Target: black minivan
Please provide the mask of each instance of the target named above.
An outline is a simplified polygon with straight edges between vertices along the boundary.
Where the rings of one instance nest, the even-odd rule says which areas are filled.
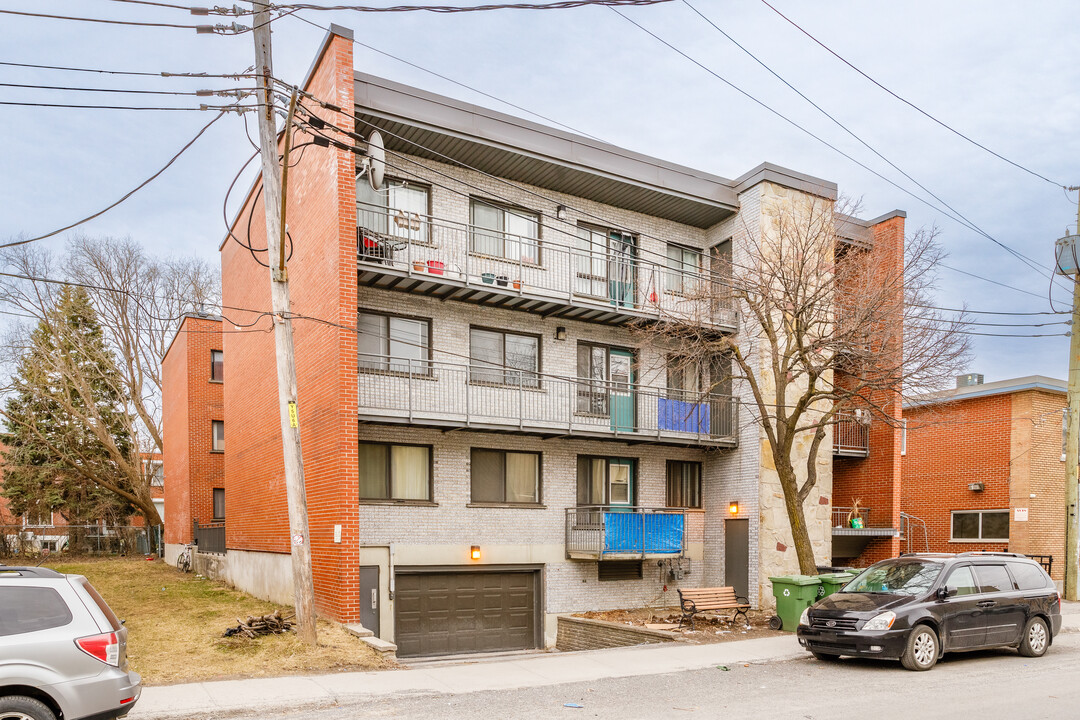
[[[1044,654],[1061,628],[1060,598],[1052,580],[1039,564],[1021,554],[1000,552],[969,552],[956,554],[910,554],[876,563],[854,578],[843,589],[820,600],[802,613],[797,631],[799,643],[821,661],[830,661],[845,655],[899,659],[910,670],[930,670],[943,653],[999,647],[1016,647],[1023,656],[1038,657]]]

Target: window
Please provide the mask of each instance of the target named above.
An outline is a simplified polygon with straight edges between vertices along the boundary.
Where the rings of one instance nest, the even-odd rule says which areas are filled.
[[[212,423],[212,441],[211,452],[224,452],[224,422],[215,420]]]
[[[965,566],[956,569],[950,574],[944,587],[956,589],[956,594],[960,596],[967,595],[977,594],[978,590],[970,566]]]
[[[501,384],[534,388],[539,388],[539,337],[530,335],[522,335],[477,328],[470,328],[470,382]]]
[[[1011,592],[1014,588],[1012,580],[1003,564],[1001,565],[978,565],[973,567],[982,593],[1005,592]]]
[[[702,253],[698,250],[668,243],[667,250],[667,271],[665,275],[665,291],[683,294],[689,294],[695,290],[694,277],[700,272],[702,265]]]
[[[667,460],[667,507],[701,508],[701,474],[702,466],[700,462]]]
[[[900,422],[900,455],[906,455],[907,447],[907,420],[903,418]]]
[[[710,248],[709,257],[709,268],[712,284],[713,311],[730,308],[732,297],[731,291],[733,276],[732,239],[729,238]]]
[[[619,306],[632,306],[635,300],[636,258],[636,240],[634,236],[617,230],[578,226],[575,253],[575,293],[611,299]]]
[[[705,373],[703,364],[692,359],[676,355],[667,355],[667,382],[668,396],[675,399],[694,400],[699,398],[706,386]]]
[[[1048,587],[1049,583],[1045,573],[1041,568],[1032,564],[1016,562],[1011,562],[1008,564],[1016,583],[1017,587],[1023,591],[1042,589]]]
[[[471,472],[472,502],[476,503],[539,504],[540,454],[532,452],[513,452],[497,450],[474,449],[471,455]]]
[[[63,626],[71,622],[73,617],[66,603],[58,592],[51,588],[27,587],[0,587],[0,607],[3,611],[0,615],[0,637],[40,631]]]
[[[430,191],[428,187],[408,181],[388,180],[380,191],[372,191],[366,176],[357,178],[356,184],[357,200],[357,223],[359,227],[381,234],[414,242],[429,242],[429,223]]]
[[[150,481],[150,486],[163,487],[164,483],[164,478],[163,461],[152,461],[149,463]]]
[[[959,541],[974,540],[1007,542],[1009,535],[1009,510],[993,510],[991,511],[953,511],[952,516],[952,541]]]
[[[579,383],[577,393],[577,413],[607,416],[609,411],[608,406],[609,397],[608,386],[610,356],[608,347],[579,342],[577,350],[577,377],[588,381]]]
[[[224,488],[213,488],[212,493],[212,505],[213,521],[217,522],[221,522],[225,520],[225,492]]]
[[[508,208],[473,199],[471,203],[471,252],[533,264],[539,261],[539,214],[526,210]]]
[[[429,375],[431,371],[430,321],[426,320],[364,312],[358,315],[358,362],[360,370],[375,371],[386,371]]]
[[[577,464],[577,500],[579,506],[602,505],[632,505],[635,497],[634,479],[635,463],[633,459],[579,456]]]
[[[426,501],[431,501],[431,446],[396,445],[361,442],[359,446],[359,469],[360,499],[365,500]]]
[[[219,350],[211,350],[211,373],[210,382],[223,382],[223,351]]]
[[[52,508],[39,505],[26,512],[23,516],[23,525],[29,527],[50,527],[53,525],[52,518]]]

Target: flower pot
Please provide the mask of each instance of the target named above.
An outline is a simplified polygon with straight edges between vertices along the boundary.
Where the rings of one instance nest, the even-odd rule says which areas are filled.
[[[516,290],[520,290],[522,284],[520,280],[514,280],[513,283],[513,288]]]
[[[481,276],[483,283],[488,284],[493,284],[495,281],[495,273],[483,273]]]
[[[428,272],[435,275],[443,275],[445,266],[443,262],[434,260],[429,260],[427,263]]]
[[[423,272],[425,269],[425,263],[421,261],[413,261],[413,270],[416,272]]]
[[[499,286],[504,287],[508,286],[509,282],[508,276],[500,275],[496,277],[496,284]]]

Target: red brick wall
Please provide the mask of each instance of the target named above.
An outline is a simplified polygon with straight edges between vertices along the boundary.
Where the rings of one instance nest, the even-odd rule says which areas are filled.
[[[954,403],[907,409],[907,452],[903,459],[903,482],[902,505],[905,511],[927,522],[930,552],[961,552],[977,550],[1004,550],[1007,543],[951,543],[951,512],[955,510],[1006,509],[1010,507],[1009,489],[1012,418],[1012,398],[1008,393],[960,400]],[[968,485],[975,482],[985,483],[985,491],[977,492],[968,489]]]
[[[872,414],[869,432],[869,453],[867,458],[833,458],[833,506],[851,506],[855,499],[861,499],[861,506],[871,510],[869,518],[874,525],[883,524],[896,528],[900,528],[901,494],[900,430],[895,423],[902,415],[901,398],[897,391],[883,391],[872,394],[873,403],[884,411],[885,417],[877,413]],[[873,252],[881,254],[884,265],[892,272],[901,272],[903,267],[905,220],[903,217],[893,217],[872,227]],[[857,566],[864,566],[885,558],[895,556],[901,551],[898,539],[878,539],[870,542],[862,554],[855,562]],[[836,382],[841,385],[845,379],[837,377]]]
[[[190,543],[192,539],[192,521],[209,522],[212,518],[212,488],[224,487],[225,470],[224,455],[211,452],[211,421],[224,420],[223,393],[224,384],[210,381],[211,350],[222,350],[222,323],[214,318],[184,317],[176,337],[162,362],[163,404],[163,432],[165,484],[165,543]],[[226,448],[228,444],[229,428],[226,424]]]
[[[293,313],[343,325],[344,329],[300,318],[293,321],[298,385],[298,408],[302,442],[317,609],[320,613],[342,620],[358,619],[358,500],[356,362],[356,324],[355,159],[351,152],[330,148],[309,148],[301,162],[289,171],[288,222],[294,250],[288,266]],[[226,383],[225,406],[229,422],[226,447],[228,525],[228,548],[288,553],[288,515],[282,465],[282,451],[273,334],[248,331],[226,335],[226,373],[236,381]],[[229,240],[221,247],[225,306],[270,310],[269,271],[255,262],[247,250]],[[333,35],[306,89],[320,98],[351,111],[353,105],[352,43]],[[246,235],[248,213],[252,211],[250,197],[234,230],[255,247],[266,247],[262,200],[255,204],[251,238]],[[317,110],[329,123],[353,131],[351,115]],[[256,314],[226,308],[226,315],[249,323]],[[333,544],[333,525],[343,524],[343,543]],[[258,327],[270,327],[266,319]]]

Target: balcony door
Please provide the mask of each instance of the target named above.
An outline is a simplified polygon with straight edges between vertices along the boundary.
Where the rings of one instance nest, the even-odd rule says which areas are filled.
[[[620,307],[634,307],[636,272],[636,239],[631,235],[613,230],[605,230],[584,226],[578,226],[575,254],[575,277],[574,292],[598,298],[606,298],[613,305]]]
[[[636,401],[634,385],[634,355],[632,351],[587,343],[579,343],[577,351],[577,371],[579,382],[577,393],[577,414],[602,418],[607,417],[612,432],[633,432],[636,428]]]
[[[616,432],[632,432],[635,428],[635,405],[633,389],[633,355],[629,350],[609,350],[611,415],[611,429]]]

